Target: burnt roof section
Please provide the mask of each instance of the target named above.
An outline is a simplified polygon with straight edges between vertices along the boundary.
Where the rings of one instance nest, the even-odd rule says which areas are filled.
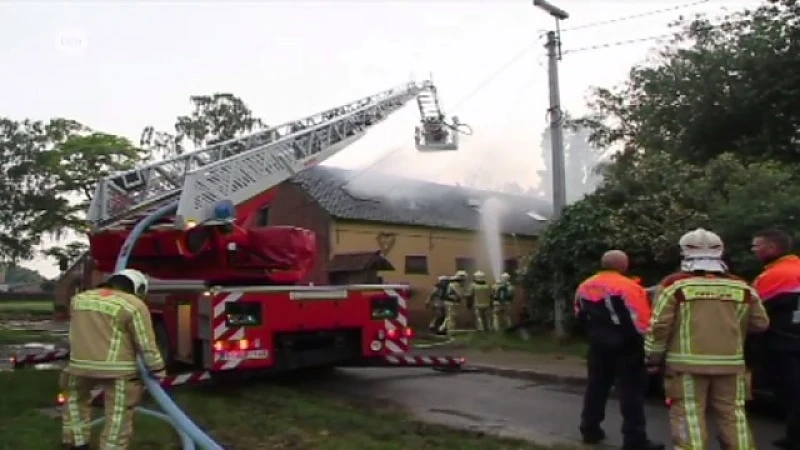
[[[391,271],[395,270],[392,264],[378,251],[370,251],[368,252],[362,252],[344,253],[336,254],[327,265],[327,271],[331,273],[340,272],[355,272],[368,270],[385,271]]]
[[[522,196],[441,184],[377,173],[368,173],[325,166],[317,166],[298,173],[291,181],[299,185],[331,215],[336,218],[420,226],[436,228],[477,231],[481,229],[478,207],[482,201],[492,197],[501,200],[508,211],[502,215],[500,225],[502,233],[529,236],[537,236],[548,222],[542,218],[549,217],[552,208],[549,203],[534,197]],[[358,192],[352,189],[357,186]]]

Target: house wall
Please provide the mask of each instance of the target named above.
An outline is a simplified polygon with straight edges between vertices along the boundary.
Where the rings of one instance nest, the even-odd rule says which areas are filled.
[[[457,270],[455,258],[474,258],[477,268],[491,277],[490,263],[482,235],[474,232],[434,229],[419,227],[334,219],[330,241],[331,254],[376,250],[381,250],[396,270],[379,272],[385,282],[409,283],[412,287],[412,298],[410,303],[411,317],[415,327],[424,326],[429,319],[429,314],[424,307],[424,303],[439,275],[452,275]],[[534,249],[536,241],[533,237],[519,237],[504,236],[502,242],[504,259],[516,258],[528,254]],[[422,273],[407,270],[406,259],[410,256],[422,256],[427,260],[427,270]],[[473,318],[464,308],[459,321],[468,327],[473,323]],[[514,306],[517,311],[521,307],[524,295],[519,291]]]

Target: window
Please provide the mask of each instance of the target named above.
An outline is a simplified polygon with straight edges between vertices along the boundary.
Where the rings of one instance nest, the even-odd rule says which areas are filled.
[[[256,222],[255,226],[260,227],[264,227],[268,226],[269,222],[269,206],[263,206],[257,213]]]
[[[422,255],[416,256],[408,255],[405,259],[405,274],[429,274],[427,256]]]
[[[475,272],[477,266],[474,258],[464,257],[457,257],[455,260],[456,272],[461,270],[466,271],[469,275]]]
[[[508,273],[511,277],[513,281],[516,277],[517,271],[519,267],[519,262],[517,258],[513,258],[504,260],[504,272]]]

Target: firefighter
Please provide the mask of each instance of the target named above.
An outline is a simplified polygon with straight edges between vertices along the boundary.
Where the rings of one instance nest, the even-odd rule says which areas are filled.
[[[511,327],[510,308],[514,298],[514,287],[510,281],[510,275],[505,272],[501,274],[500,279],[492,288],[492,295],[493,329],[499,332]]]
[[[433,318],[429,325],[429,330],[432,332],[437,333],[441,325],[445,319],[445,306],[444,299],[449,283],[449,277],[443,275],[438,277],[437,282],[434,287],[426,302],[426,307],[433,311]]]
[[[615,383],[619,391],[622,418],[623,450],[660,450],[665,446],[652,442],[647,438],[644,399],[646,375],[643,338],[649,327],[651,309],[643,288],[625,275],[629,264],[627,255],[619,250],[610,250],[603,255],[601,261],[602,270],[580,284],[575,295],[575,312],[586,325],[589,342],[589,349],[587,361],[588,377],[581,417],[580,431],[585,444],[597,444],[607,436],[601,427],[610,390]]]
[[[698,228],[682,236],[679,242],[682,256],[681,270],[662,281],[649,333],[645,341],[646,364],[650,367],[660,367],[664,364],[665,372],[664,381],[665,393],[670,405],[670,422],[675,448],[685,450],[705,450],[707,446],[706,411],[708,406],[714,411],[722,447],[728,450],[752,450],[755,445],[746,417],[745,404],[749,391],[743,352],[747,331],[757,332],[765,330],[769,321],[758,294],[742,280],[729,274],[722,258],[724,247],[721,238],[713,232]]]
[[[465,298],[466,291],[467,273],[459,269],[451,279],[448,285],[444,298],[446,316],[439,329],[443,333],[452,333],[456,328],[456,324],[458,312],[458,306]]]
[[[473,283],[469,286],[467,297],[471,298],[473,302],[477,331],[489,331],[491,328],[490,318],[491,300],[491,294],[490,287],[486,282],[485,274],[481,271],[476,271],[473,275]]]
[[[797,306],[800,302],[800,258],[791,253],[794,244],[791,235],[780,230],[766,230],[756,234],[752,243],[752,251],[765,266],[764,271],[754,281],[753,286],[761,298],[770,320],[770,326],[766,333],[761,337],[763,348],[756,349],[766,362],[766,368],[774,380],[778,382],[781,395],[785,399],[787,413],[786,436],[773,443],[779,447],[795,450],[800,449],[800,311]]]
[[[88,450],[90,439],[89,432],[91,391],[96,387],[102,388],[104,393],[106,421],[100,439],[99,450],[123,450],[129,447],[132,431],[134,411],[145,389],[137,373],[136,354],[141,354],[148,369],[158,378],[165,377],[165,364],[157,347],[150,312],[143,301],[148,289],[148,279],[139,271],[126,269],[111,276],[106,282],[96,289],[77,294],[71,301],[70,344],[70,361],[61,375],[60,384],[65,396],[65,404],[62,411],[63,429],[63,440],[65,447],[75,450]]]

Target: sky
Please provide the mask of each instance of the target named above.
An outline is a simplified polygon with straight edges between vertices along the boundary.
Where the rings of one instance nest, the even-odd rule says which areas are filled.
[[[538,184],[541,134],[547,124],[548,92],[547,64],[542,33],[554,27],[554,19],[525,0],[380,0],[276,1],[75,1],[5,1],[0,3],[0,117],[45,119],[58,116],[72,118],[100,131],[126,136],[136,143],[145,125],[171,131],[176,116],[190,112],[189,95],[229,91],[241,97],[267,124],[279,124],[342,104],[413,79],[420,80],[433,75],[445,113],[471,125],[475,134],[463,138],[458,152],[419,154],[413,147],[413,131],[419,117],[414,105],[404,108],[363,138],[325,163],[367,172],[378,170],[445,183],[468,183],[479,174],[487,189],[513,182],[530,188]],[[585,112],[586,97],[592,86],[612,86],[624,81],[631,66],[647,60],[660,41],[648,38],[668,33],[668,23],[682,15],[705,13],[715,15],[761,4],[759,0],[658,1],[552,0],[571,15],[562,25],[563,58],[558,65],[562,108],[575,116]],[[39,259],[23,264],[51,278],[59,274],[52,261]],[[591,24],[667,9],[675,10],[596,26]]]

